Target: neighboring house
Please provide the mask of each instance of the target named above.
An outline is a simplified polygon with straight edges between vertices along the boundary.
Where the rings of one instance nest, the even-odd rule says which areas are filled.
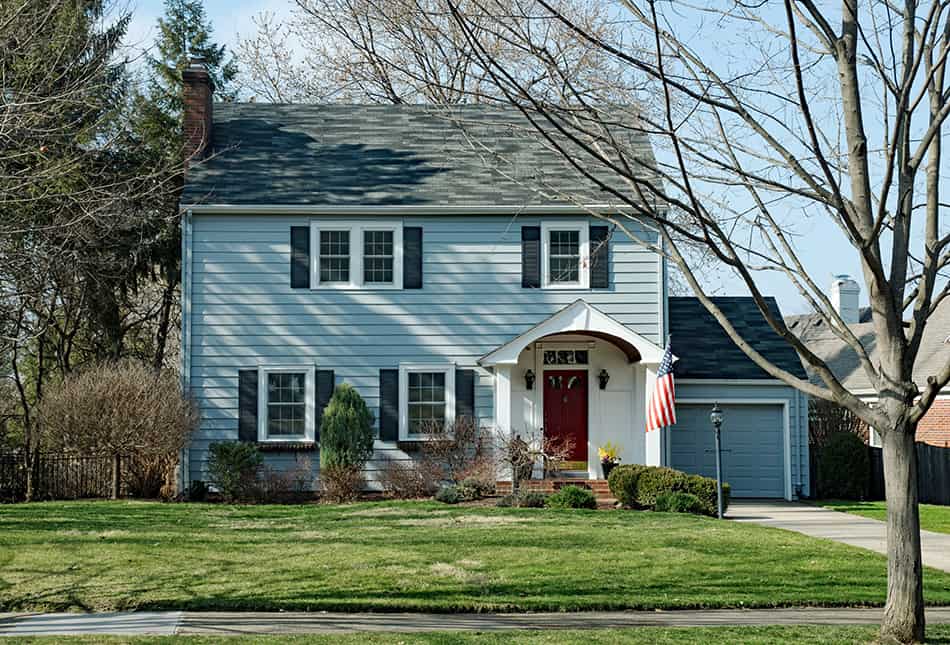
[[[816,356],[824,360],[831,370],[847,389],[870,403],[876,400],[876,394],[866,373],[860,364],[857,355],[828,325],[817,313],[787,317],[785,322]],[[950,346],[946,343],[950,335],[950,305],[944,301],[927,322],[914,372],[914,380],[920,386],[926,384],[928,377],[937,374],[950,356]],[[876,363],[875,333],[868,309],[859,308],[860,285],[848,276],[840,275],[833,280],[830,299],[841,317],[868,352],[872,362]],[[950,388],[945,388],[937,397],[931,408],[918,425],[917,441],[943,447],[950,446]],[[873,430],[870,434],[870,445],[880,446],[879,436]],[[813,371],[809,369],[809,379],[818,384],[824,384]]]
[[[623,463],[665,464],[710,476],[715,471],[708,411],[717,400],[726,410],[724,470],[736,496],[793,498],[808,493],[807,400],[769,377],[738,353],[694,299],[667,298],[665,260],[643,244],[657,241],[656,231],[629,221],[636,241],[557,195],[560,189],[579,195],[596,211],[600,193],[578,182],[576,173],[535,139],[512,112],[480,106],[458,107],[450,115],[424,106],[213,104],[207,75],[197,63],[186,71],[186,125],[194,151],[183,194],[183,381],[201,404],[202,424],[185,455],[184,479],[205,479],[209,444],[225,440],[257,442],[272,467],[288,467],[309,456],[317,470],[320,414],[336,383],[352,383],[377,416],[378,439],[366,475],[371,484],[386,459],[412,460],[421,423],[470,416],[495,432],[543,433],[573,439],[572,476],[602,478],[597,449],[609,440],[621,446]],[[667,335],[671,332],[678,365],[679,424],[669,431],[645,433],[645,411]],[[795,353],[781,345],[747,299],[725,299],[725,306],[756,347],[804,375]],[[471,144],[454,119],[464,119],[468,133],[500,153],[491,155]],[[653,161],[648,141],[641,141],[643,158]]]

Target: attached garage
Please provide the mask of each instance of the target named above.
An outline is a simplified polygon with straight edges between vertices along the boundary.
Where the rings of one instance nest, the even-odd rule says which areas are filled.
[[[783,498],[791,493],[786,487],[789,477],[788,440],[786,402],[763,401],[759,402],[720,402],[724,417],[722,429],[722,478],[732,486],[732,497]],[[712,402],[697,403],[682,402],[677,404],[677,424],[669,430],[669,459],[672,468],[715,478],[715,440],[709,417]]]

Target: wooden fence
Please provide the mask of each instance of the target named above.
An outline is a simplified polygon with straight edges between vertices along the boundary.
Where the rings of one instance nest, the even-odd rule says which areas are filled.
[[[919,501],[923,503],[943,505],[950,505],[950,448],[934,446],[922,443],[916,443],[918,463],[918,487]],[[883,458],[881,448],[868,447],[870,471],[865,496],[867,500],[885,500]],[[811,450],[811,490],[813,496],[821,496],[818,490],[817,471],[818,452],[812,445]]]
[[[112,488],[113,460],[107,456],[84,456],[42,453],[37,456],[34,466],[34,500],[45,500],[95,498],[110,497]],[[0,453],[0,502],[11,502],[22,501],[26,498],[27,482],[27,467],[24,453],[20,452]]]

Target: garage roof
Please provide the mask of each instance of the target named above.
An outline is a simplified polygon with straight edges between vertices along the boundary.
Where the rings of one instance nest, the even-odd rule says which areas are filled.
[[[679,357],[674,367],[676,378],[705,379],[772,379],[773,377],[760,368],[735,345],[715,319],[695,297],[669,297],[669,323],[673,353]],[[718,306],[750,345],[777,366],[801,378],[806,378],[805,370],[795,350],[772,330],[751,297],[713,297],[712,301]],[[782,316],[775,298],[768,297],[768,307],[780,320]]]

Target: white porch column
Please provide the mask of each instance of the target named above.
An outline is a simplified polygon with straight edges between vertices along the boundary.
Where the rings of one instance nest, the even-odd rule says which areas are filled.
[[[498,437],[508,437],[512,430],[511,405],[511,380],[512,366],[503,364],[494,365],[494,431]],[[511,481],[511,472],[499,472],[499,479],[503,481]]]
[[[650,432],[646,433],[645,444],[645,464],[652,466],[662,466],[664,462],[662,434],[660,430],[655,430]],[[646,424],[646,409],[652,396],[656,380],[656,376],[658,365],[654,364],[644,364],[645,369],[644,396],[644,404],[642,408],[643,419],[641,427],[645,432]]]

